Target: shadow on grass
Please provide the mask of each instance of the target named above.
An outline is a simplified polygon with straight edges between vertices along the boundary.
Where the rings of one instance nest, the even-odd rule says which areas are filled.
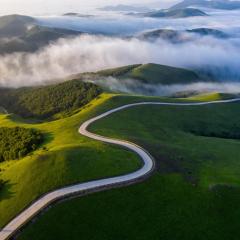
[[[44,147],[44,145],[48,144],[53,141],[54,137],[52,133],[48,132],[43,132],[44,137],[43,135],[44,139],[43,142],[40,146],[40,147]]]
[[[1,190],[0,188],[0,203],[2,200],[6,200],[12,198],[15,194],[12,190],[11,192],[11,188],[15,185],[17,184],[11,183],[9,182],[11,181],[5,181],[3,186]]]

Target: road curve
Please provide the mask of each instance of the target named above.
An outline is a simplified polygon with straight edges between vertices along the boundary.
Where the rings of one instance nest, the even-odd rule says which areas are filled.
[[[87,137],[103,142],[122,146],[138,154],[141,158],[143,162],[143,167],[140,169],[132,173],[120,176],[82,183],[74,185],[57,190],[51,192],[43,196],[36,201],[26,209],[18,215],[1,230],[0,235],[0,240],[4,240],[8,239],[18,230],[31,219],[35,216],[42,210],[57,200],[62,198],[81,193],[87,191],[89,192],[106,187],[113,187],[122,184],[138,180],[151,172],[154,168],[154,163],[153,159],[149,153],[145,150],[136,144],[121,140],[113,139],[105,137],[89,132],[87,129],[90,125],[98,120],[106,117],[116,112],[129,108],[142,105],[154,105],[177,106],[199,106],[211,104],[226,103],[230,103],[240,101],[240,97],[236,99],[215,101],[215,102],[187,103],[174,103],[152,102],[143,102],[130,104],[122,106],[106,112],[83,123],[79,129],[79,133]]]

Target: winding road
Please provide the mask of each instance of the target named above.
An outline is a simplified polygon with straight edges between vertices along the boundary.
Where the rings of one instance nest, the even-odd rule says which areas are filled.
[[[42,210],[57,200],[76,194],[94,192],[103,189],[108,188],[112,188],[126,183],[130,183],[140,179],[153,171],[154,167],[154,161],[150,154],[145,150],[136,144],[121,140],[113,139],[91,133],[87,129],[90,125],[98,120],[106,117],[116,112],[129,108],[142,105],[154,105],[177,106],[199,106],[211,104],[227,103],[231,103],[235,102],[240,101],[240,98],[235,99],[218,101],[212,102],[190,103],[174,103],[152,102],[143,102],[125,105],[106,112],[83,123],[79,129],[79,133],[87,137],[103,142],[122,146],[138,154],[143,162],[143,167],[140,169],[132,173],[120,176],[82,183],[74,185],[57,190],[51,192],[41,197],[26,209],[18,215],[1,230],[0,235],[0,240],[6,240],[8,239]]]

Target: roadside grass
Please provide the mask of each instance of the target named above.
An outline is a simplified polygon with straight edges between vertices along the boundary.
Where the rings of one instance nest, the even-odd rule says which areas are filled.
[[[144,147],[155,157],[157,165],[157,172],[146,182],[125,188],[103,192],[77,199],[73,199],[57,205],[43,215],[34,223],[28,226],[18,238],[22,240],[67,239],[111,240],[134,239],[146,240],[148,239],[157,240],[173,239],[200,240],[209,239],[213,240],[240,239],[240,211],[239,207],[240,193],[240,154],[239,150],[240,144],[238,139],[231,139],[231,134],[225,137],[224,133],[231,133],[240,132],[240,103],[232,103],[230,104],[218,104],[203,106],[139,106],[113,114],[107,118],[100,120],[90,127],[90,130],[102,135],[130,140]],[[123,97],[119,96],[108,100],[103,106],[109,108],[140,100],[139,98],[127,96]],[[212,137],[212,133],[218,135],[222,137]],[[218,100],[224,96],[217,96]],[[154,97],[149,99],[155,101]]]

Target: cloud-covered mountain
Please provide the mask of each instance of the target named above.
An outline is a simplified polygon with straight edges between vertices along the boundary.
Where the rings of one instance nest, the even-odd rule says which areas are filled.
[[[196,40],[196,33],[200,37],[208,37],[206,36],[222,39],[228,38],[229,36],[225,33],[219,30],[207,28],[195,28],[197,29],[183,30],[163,29],[159,29],[155,30],[147,31],[137,35],[137,37],[143,40],[150,41],[157,41],[158,39],[162,39],[166,41],[169,41],[173,43],[182,43]]]
[[[36,24],[36,22],[34,18],[26,16],[18,15],[8,15],[6,16],[0,17],[0,37],[8,38],[15,37],[19,37],[25,34],[30,28]]]
[[[240,9],[240,1],[219,0],[185,0],[181,2],[176,4],[169,9],[180,9],[190,7],[198,7],[211,8],[227,10],[231,10]]]
[[[38,25],[37,20],[31,17],[19,15],[9,15],[7,16],[0,17],[0,54],[12,53],[17,52],[32,52],[37,50],[53,41],[55,41],[61,38],[66,38],[72,36],[76,36],[80,34],[80,32],[64,29],[46,27]]]
[[[228,11],[210,10],[211,16],[183,18],[152,18],[129,16],[124,14],[114,13],[91,17],[62,16],[40,17],[35,18],[19,16],[2,18],[2,34],[5,30],[10,37],[0,37],[2,51],[6,53],[18,52],[13,54],[5,54],[0,56],[0,86],[24,86],[45,84],[70,75],[83,72],[93,72],[104,69],[139,63],[144,64],[151,62],[153,63],[189,69],[206,74],[210,77],[222,81],[240,81],[240,60],[239,53],[240,21],[239,17],[240,11]],[[20,23],[17,34],[8,30],[14,21]],[[144,39],[139,37],[140,33],[145,34]],[[78,34],[86,31],[90,34]],[[155,38],[153,42],[150,38]]]

